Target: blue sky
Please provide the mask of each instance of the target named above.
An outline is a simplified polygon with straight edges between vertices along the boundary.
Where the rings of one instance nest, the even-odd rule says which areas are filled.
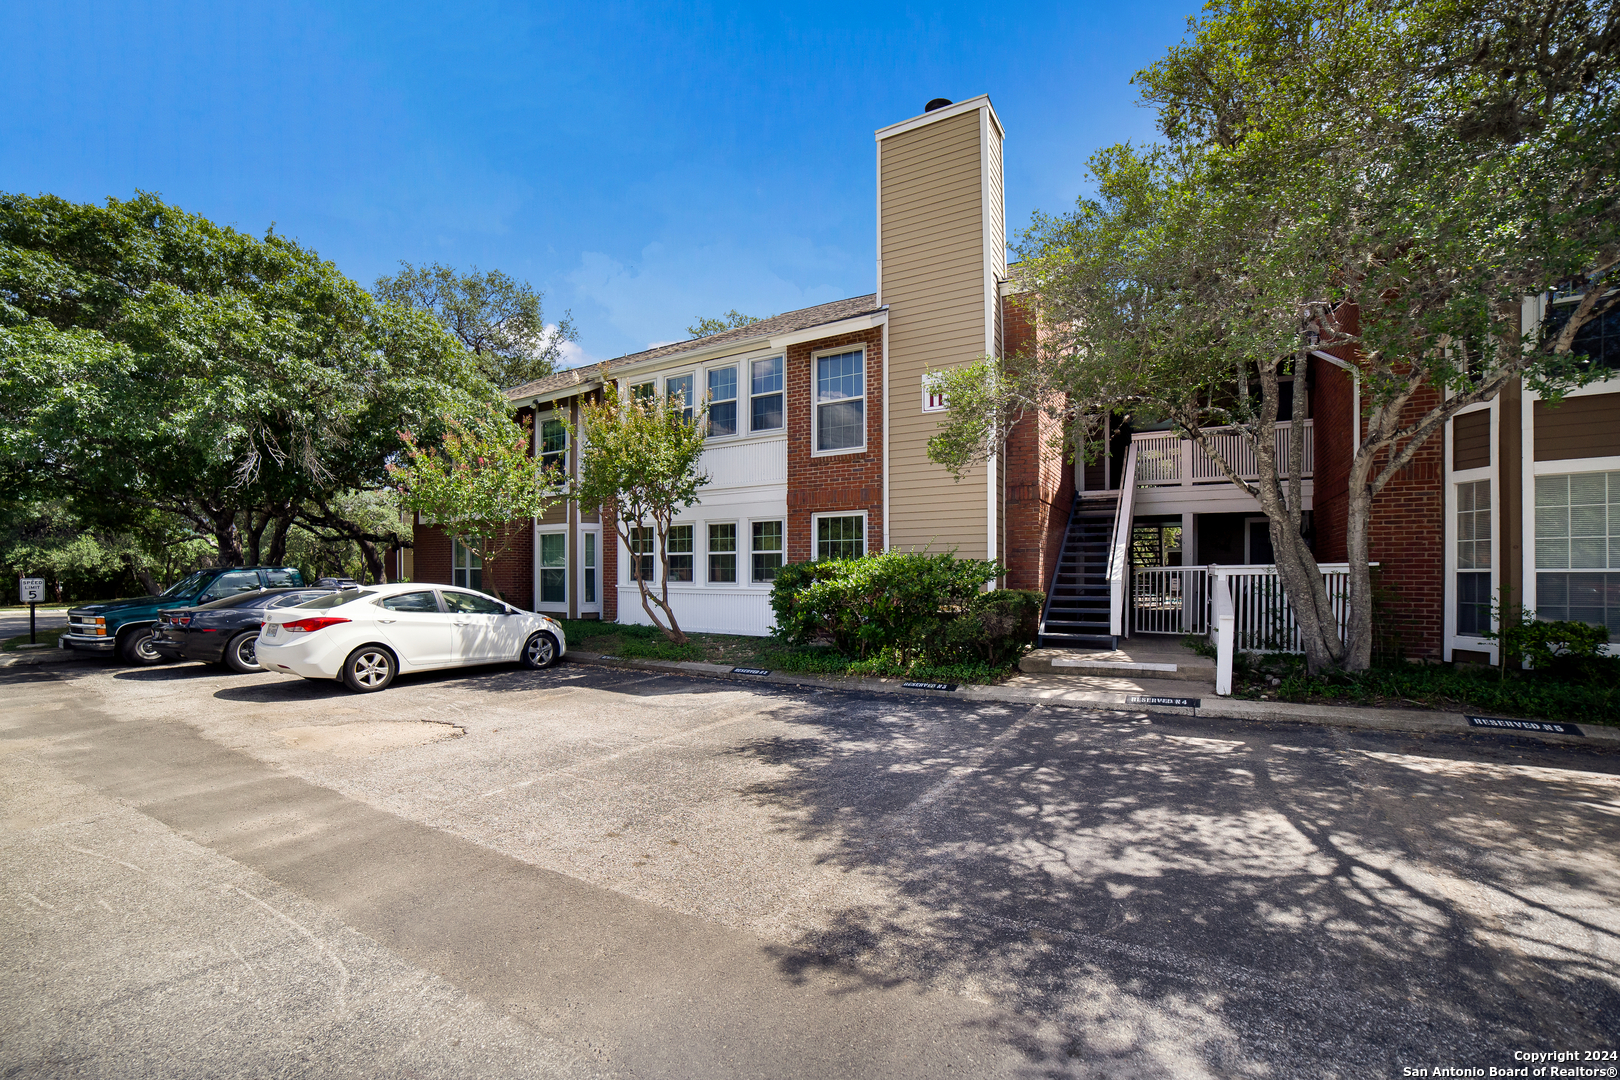
[[[874,129],[919,113],[928,98],[990,94],[1005,125],[1008,228],[1022,228],[1034,210],[1062,211],[1082,192],[1084,160],[1100,145],[1152,136],[1152,114],[1138,106],[1128,78],[1181,38],[1192,2],[892,6],[879,4],[688,5],[460,3],[317,4],[87,4],[14,1],[6,6],[7,63],[0,71],[0,189],[94,201],[150,189],[186,209],[257,234],[273,222],[367,285],[402,260],[504,269],[544,290],[548,315],[570,309],[582,334],[574,360],[610,357],[681,337],[694,316],[736,309],[762,316],[874,289]]]

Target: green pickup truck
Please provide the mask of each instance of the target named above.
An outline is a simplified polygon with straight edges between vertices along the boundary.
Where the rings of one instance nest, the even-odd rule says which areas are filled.
[[[68,612],[68,630],[58,640],[60,648],[116,653],[129,663],[154,664],[166,659],[151,646],[152,631],[160,609],[193,606],[260,589],[304,585],[304,581],[296,567],[238,567],[196,571],[159,595],[101,602],[75,607]]]

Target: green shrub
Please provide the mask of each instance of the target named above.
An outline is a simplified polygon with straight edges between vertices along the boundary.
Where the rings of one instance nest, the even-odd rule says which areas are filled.
[[[931,663],[954,663],[980,661],[997,668],[1017,658],[1036,638],[1045,597],[1040,591],[997,590],[972,596],[961,611],[943,613],[926,635],[922,651]]]

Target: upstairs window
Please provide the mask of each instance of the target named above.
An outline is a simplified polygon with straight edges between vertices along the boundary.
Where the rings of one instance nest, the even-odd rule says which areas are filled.
[[[864,446],[864,353],[860,349],[815,357],[815,404],[816,452],[832,452],[858,449]]]
[[[656,393],[656,385],[653,381],[644,383],[634,384],[630,387],[630,396],[632,401],[640,401],[654,397]]]
[[[710,369],[707,374],[709,404],[708,417],[710,437],[722,437],[737,434],[737,369],[733,367]]]
[[[755,432],[783,428],[783,357],[773,357],[766,359],[753,361],[751,365],[751,419],[750,430]]]
[[[542,465],[545,470],[560,476],[566,472],[566,462],[568,439],[568,428],[560,419],[548,418],[541,422],[540,453]]]
[[[689,422],[694,418],[695,380],[693,375],[689,373],[682,375],[669,377],[666,381],[666,395],[672,399],[679,398],[682,404],[682,418]]]

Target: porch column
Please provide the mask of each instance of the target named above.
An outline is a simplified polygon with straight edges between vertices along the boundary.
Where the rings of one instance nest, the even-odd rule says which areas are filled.
[[[1183,634],[1193,632],[1194,616],[1193,605],[1205,602],[1200,590],[1195,590],[1192,586],[1196,578],[1184,571],[1181,576],[1182,584],[1182,630]],[[1181,564],[1183,568],[1194,565],[1196,556],[1195,519],[1196,515],[1192,512],[1184,510],[1181,516]]]

